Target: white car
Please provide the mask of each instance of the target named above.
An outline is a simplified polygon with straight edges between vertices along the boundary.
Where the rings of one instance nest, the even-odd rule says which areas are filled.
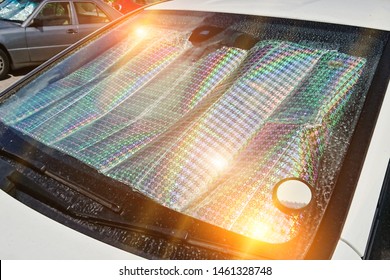
[[[68,49],[55,59],[43,65],[1,94],[0,105],[0,236],[0,258],[64,258],[238,259],[390,259],[389,221],[390,169],[389,160],[390,78],[390,1],[372,1],[248,1],[207,1],[177,0],[149,6],[107,26]]]

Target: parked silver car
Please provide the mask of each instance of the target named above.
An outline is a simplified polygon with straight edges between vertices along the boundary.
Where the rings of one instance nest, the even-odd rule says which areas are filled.
[[[121,16],[122,14],[100,0],[8,0],[0,2],[0,80],[8,75],[9,70],[34,65],[39,65],[67,47],[109,22]]]

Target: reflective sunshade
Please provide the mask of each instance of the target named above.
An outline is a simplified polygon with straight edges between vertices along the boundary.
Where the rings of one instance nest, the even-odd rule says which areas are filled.
[[[28,18],[39,4],[39,2],[38,1],[28,0],[6,0],[0,4],[0,18],[4,19],[9,20],[21,21],[22,22]]]
[[[46,145],[73,157],[90,166],[106,176],[121,182],[166,207],[214,225],[267,243],[280,244],[298,238],[311,240],[323,215],[365,97],[361,90],[367,79],[367,68],[373,67],[364,56],[351,53],[336,40],[332,43],[299,38],[291,39],[272,37],[266,28],[256,27],[250,18],[238,18],[226,28],[226,17],[206,14],[178,15],[141,16],[131,25],[118,27],[114,35],[104,35],[94,43],[101,46],[99,50],[77,51],[18,92],[0,106],[0,121]],[[309,198],[304,202],[293,196],[278,197],[283,187],[294,193],[300,192],[294,183],[300,182]]]

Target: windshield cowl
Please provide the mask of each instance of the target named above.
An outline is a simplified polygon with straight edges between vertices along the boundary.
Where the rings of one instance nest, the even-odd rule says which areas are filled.
[[[2,18],[0,18],[0,29],[6,29],[15,27],[15,25],[19,25],[23,22],[22,21],[14,20],[10,20]]]

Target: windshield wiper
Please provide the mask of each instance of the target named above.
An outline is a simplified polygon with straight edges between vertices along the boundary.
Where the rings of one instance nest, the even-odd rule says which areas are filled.
[[[98,214],[81,212],[72,208],[67,204],[54,195],[47,191],[46,189],[12,167],[0,161],[0,165],[3,169],[7,169],[3,175],[7,178],[8,184],[3,184],[2,189],[4,191],[12,196],[15,194],[16,190],[26,194],[31,197],[37,200],[43,204],[49,206],[62,213],[76,219],[99,225],[112,227],[150,235],[155,235],[159,237],[166,237],[178,239],[186,241],[188,234],[185,230],[181,231],[163,228],[155,226],[130,222],[122,218],[119,214],[106,211]]]
[[[27,158],[22,154],[15,151],[11,151],[6,149],[5,147],[0,147],[0,155],[12,159],[21,164],[35,171],[40,174],[48,177],[87,197],[96,202],[116,213],[118,213],[122,210],[120,205],[118,205],[95,193],[85,188],[80,185],[65,179],[55,174],[48,170],[45,165],[37,161],[32,160]]]
[[[216,243],[191,237],[187,230],[180,230],[145,224],[136,223],[126,220],[118,214],[106,212],[102,212],[97,215],[93,213],[87,213],[78,211],[70,207],[36,183],[18,171],[14,170],[6,177],[11,184],[4,189],[7,193],[12,194],[16,190],[24,193],[46,205],[47,205],[62,213],[75,219],[102,226],[106,226],[155,237],[165,239],[174,240],[210,250],[219,252],[224,254],[228,254],[242,258],[253,258],[257,257],[228,247],[223,244]]]
[[[5,180],[1,180],[1,189],[13,197],[17,191],[21,192],[38,201],[73,219],[101,226],[105,226],[154,237],[166,239],[202,248],[209,250],[242,258],[258,258],[259,256],[243,252],[231,247],[227,244],[218,243],[201,239],[191,236],[187,230],[183,229],[166,228],[159,226],[142,223],[132,222],[127,220],[118,213],[114,213],[109,211],[102,211],[97,214],[82,212],[72,208],[70,205],[63,201],[29,178],[2,160],[0,158],[0,166]],[[4,156],[6,153],[2,148],[0,153]],[[30,162],[28,164],[30,168],[33,163]],[[43,166],[36,169],[43,169]]]
[[[0,156],[10,159],[42,175],[52,179],[64,185],[97,203],[112,211],[101,211],[97,214],[78,211],[48,191],[45,187],[41,186],[31,179],[8,164],[4,165],[5,161],[0,159],[0,165],[1,173],[5,178],[6,184],[0,179],[0,183],[4,186],[3,190],[12,195],[15,190],[24,193],[42,203],[73,219],[86,222],[97,225],[120,229],[158,238],[166,239],[177,242],[241,258],[258,258],[259,256],[245,252],[241,252],[238,248],[234,248],[227,244],[212,241],[197,237],[191,234],[185,229],[177,229],[170,227],[164,227],[157,225],[133,222],[122,216],[122,207],[92,192],[77,184],[64,179],[48,170],[45,165],[38,161],[33,160],[28,156],[28,152],[23,153],[21,149],[16,147],[21,145],[11,145],[8,150],[4,146],[0,148]]]

